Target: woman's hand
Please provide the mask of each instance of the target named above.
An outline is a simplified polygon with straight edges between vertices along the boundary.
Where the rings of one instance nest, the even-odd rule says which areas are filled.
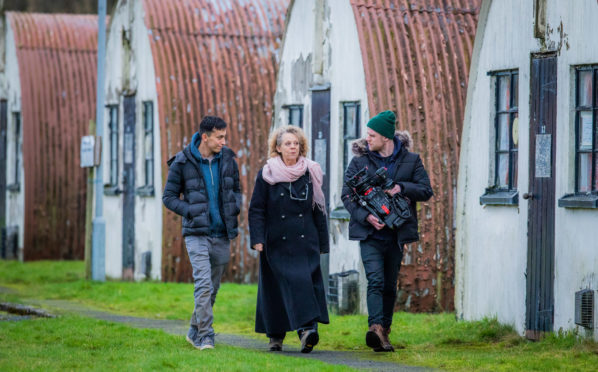
[[[263,243],[258,243],[254,245],[253,248],[258,251],[261,252],[263,251]]]

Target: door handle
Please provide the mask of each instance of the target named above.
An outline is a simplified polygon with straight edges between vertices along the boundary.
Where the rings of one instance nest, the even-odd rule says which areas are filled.
[[[532,193],[525,193],[522,195],[523,199],[527,200],[529,199],[533,199],[534,197]]]

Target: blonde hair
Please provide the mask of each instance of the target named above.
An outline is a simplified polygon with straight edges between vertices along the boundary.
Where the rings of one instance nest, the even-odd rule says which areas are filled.
[[[299,142],[300,147],[299,151],[299,155],[305,157],[307,153],[308,149],[307,139],[302,129],[296,126],[287,125],[278,128],[273,132],[271,134],[268,141],[269,147],[269,153],[271,158],[282,155],[276,149],[277,146],[281,146],[282,142],[282,138],[284,134],[288,133],[292,134],[296,136]]]

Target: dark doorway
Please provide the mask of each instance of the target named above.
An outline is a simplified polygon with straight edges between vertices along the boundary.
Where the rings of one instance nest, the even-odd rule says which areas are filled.
[[[312,88],[312,122],[311,135],[312,139],[311,144],[313,160],[319,163],[323,171],[324,175],[323,189],[325,196],[327,209],[329,209],[330,161],[329,157],[330,149],[330,87]]]
[[[134,279],[134,274],[135,230],[135,159],[136,155],[135,150],[135,127],[136,117],[135,96],[124,96],[124,129],[123,152],[123,257],[123,273],[123,279]]]
[[[316,87],[312,88],[312,96],[311,135],[312,139],[311,144],[313,160],[320,164],[324,174],[323,185],[323,190],[325,197],[327,213],[329,214],[330,172],[330,160],[329,156],[330,150],[330,86]],[[321,255],[321,270],[324,282],[325,293],[328,293],[329,254]]]
[[[555,216],[555,167],[557,75],[557,59],[555,54],[532,56],[530,90],[530,130],[529,191],[522,196],[528,200],[528,248],[526,302],[526,338],[538,340],[544,332],[553,331],[554,293],[554,260],[555,250],[554,246]]]
[[[7,100],[0,100],[0,225],[1,239],[0,243],[1,251],[0,258],[6,258],[6,202],[6,197],[7,175],[6,171],[7,161],[7,117],[8,113],[7,108]]]

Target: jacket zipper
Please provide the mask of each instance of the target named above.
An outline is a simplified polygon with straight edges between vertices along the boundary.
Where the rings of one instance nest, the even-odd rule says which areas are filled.
[[[212,186],[214,186],[213,171],[212,173],[211,163],[212,159],[208,160],[209,165],[209,169],[211,178]]]

